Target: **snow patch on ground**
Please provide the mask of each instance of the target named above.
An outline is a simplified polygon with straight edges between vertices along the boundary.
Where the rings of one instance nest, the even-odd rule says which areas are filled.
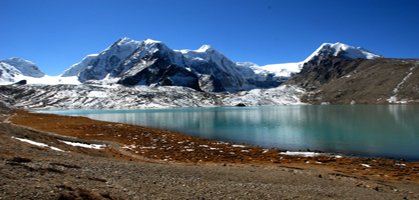
[[[232,147],[239,148],[245,148],[247,146],[243,145],[232,145]]]
[[[372,167],[371,166],[367,164],[363,164],[362,162],[361,166],[368,168]]]
[[[283,155],[296,156],[311,157],[317,156],[321,155],[321,153],[311,152],[302,152],[296,151],[298,152],[291,151],[288,151],[284,152],[279,153]]]
[[[387,102],[392,103],[400,104],[404,104],[408,102],[405,100],[398,100],[397,96],[399,92],[400,89],[406,81],[410,78],[413,73],[413,71],[419,66],[419,62],[418,64],[417,62],[415,66],[410,68],[407,74],[402,80],[401,82],[397,84],[397,85],[393,90],[393,94],[388,100],[387,98]]]
[[[31,145],[40,146],[38,147],[48,148],[56,151],[63,152],[64,152],[64,151],[58,148],[51,146],[48,145],[43,143],[37,142],[27,139],[15,137],[10,137],[13,139],[19,140],[19,141],[31,144]]]
[[[71,146],[86,148],[93,149],[102,149],[106,147],[106,145],[104,144],[90,144],[74,142],[66,141],[62,140],[58,140],[61,142]]]

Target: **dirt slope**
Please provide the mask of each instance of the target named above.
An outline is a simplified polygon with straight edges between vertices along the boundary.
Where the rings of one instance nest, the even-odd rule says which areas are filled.
[[[337,58],[331,58],[316,65],[305,65],[303,70],[289,81],[290,84],[295,84],[303,87],[311,91],[303,100],[310,103],[317,103],[328,102],[334,104],[347,104],[351,103],[372,104],[387,104],[390,97],[395,96],[397,101],[404,101],[408,103],[419,103],[419,60],[397,59],[385,59],[383,58],[371,60],[360,60],[348,61]]]

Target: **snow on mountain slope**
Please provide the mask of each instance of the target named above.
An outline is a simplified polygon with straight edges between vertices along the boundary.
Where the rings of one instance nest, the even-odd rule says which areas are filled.
[[[224,90],[232,92],[251,89],[256,88],[245,78],[253,76],[255,75],[252,71],[241,69],[237,64],[233,62],[221,53],[209,45],[202,45],[199,49],[195,50],[176,50],[174,51],[179,52],[184,56],[185,60],[186,67],[193,70],[198,73],[201,78],[200,83],[203,90],[221,91]],[[221,90],[216,87],[222,88]]]
[[[14,67],[18,70],[19,70],[22,75],[30,77],[36,77],[38,78],[44,76],[45,74],[39,70],[39,68],[33,63],[27,60],[26,60],[19,58],[14,57],[8,59],[0,60],[0,62],[6,63]]]
[[[19,74],[10,78],[6,76],[7,77],[2,77],[4,76],[0,75],[0,85],[9,85],[24,80],[26,81],[26,84],[35,85],[57,85],[61,84],[72,85],[76,85],[81,84],[76,76],[68,77],[54,76],[50,76],[46,75],[42,77],[38,78],[26,76]],[[0,62],[0,72],[2,69],[2,65]]]
[[[140,71],[149,66],[157,59],[162,59],[169,64],[171,64],[183,67],[185,66],[184,59],[180,53],[176,52],[168,47],[163,43],[159,41],[149,39],[145,39],[147,40],[142,41],[140,46],[119,66],[113,71],[112,76],[116,77],[118,76],[122,76],[126,73],[126,75],[132,75]]]
[[[28,61],[18,58],[11,58],[9,59],[1,60],[0,63],[0,84],[2,85],[11,84],[25,79],[26,78],[35,78],[31,76],[40,77],[44,76],[43,74],[32,62]]]
[[[73,65],[61,75],[64,77],[73,76],[78,76],[80,81],[84,82],[88,80],[99,80],[103,79],[112,71],[117,67],[139,47],[142,43],[141,41],[137,41],[126,38],[122,38],[103,51],[97,55],[91,55],[86,57],[79,63]]]
[[[186,65],[182,54],[171,49],[161,42],[148,39],[147,38],[137,50],[112,72],[111,76],[119,79],[117,83],[127,86],[143,85],[150,86],[180,86],[189,87],[197,90],[201,90],[199,83],[199,78],[197,74],[189,69]]]
[[[70,85],[75,85],[82,84],[78,81],[78,77],[74,76],[69,77],[53,76],[45,75],[45,76],[38,78],[23,76],[18,76],[18,80],[26,80],[27,82],[27,84],[38,85],[57,85],[61,84]]]
[[[13,84],[20,81],[25,80],[27,85],[28,84],[55,85],[60,84],[80,84],[76,76],[69,77],[53,76],[44,75],[32,62],[18,58],[5,59],[7,60],[0,61],[0,85],[6,85]]]
[[[214,92],[219,92],[228,91],[232,92],[256,88],[256,86],[248,83],[245,77],[241,74],[242,70],[238,69],[237,65],[222,54],[208,45],[204,45],[197,50],[174,50],[168,47],[162,42],[149,39],[141,41],[136,41],[128,38],[124,38],[119,40],[99,54],[88,56],[79,63],[73,65],[61,75],[63,77],[74,76],[78,76],[80,82],[110,82],[109,80],[128,86],[141,85],[184,86],[193,88],[199,90]],[[255,74],[251,69],[249,73]]]
[[[271,64],[263,66],[258,66],[256,65],[251,67],[257,75],[258,74],[263,74],[267,75],[269,74],[273,74],[277,77],[290,77],[292,74],[300,72],[303,66],[304,62],[299,62],[295,63],[287,63],[275,64]]]
[[[16,82],[17,76],[21,75],[21,72],[14,67],[8,64],[9,63],[0,62],[0,84],[4,84]]]
[[[224,72],[237,73],[237,72],[234,67],[236,63],[234,63],[222,54],[215,49],[209,45],[202,45],[199,49],[195,50],[177,50],[180,52],[187,58],[186,60],[187,64],[192,65],[193,65],[197,62],[210,62],[214,63],[224,71]]]
[[[55,85],[57,86],[43,85],[0,86],[0,100],[19,108],[32,109],[129,109],[152,108],[189,107],[235,106],[239,103],[243,103],[248,106],[271,105],[278,105],[301,104],[300,97],[305,91],[293,86],[282,86],[277,88],[267,89],[258,89],[236,93],[206,93],[197,91],[190,88],[174,86],[154,87],[142,86],[126,87],[119,85],[110,86],[106,85],[82,84],[80,85]]]
[[[78,76],[80,82],[101,82],[104,84],[120,82],[122,84],[129,85],[133,85],[145,83],[149,84],[156,83],[160,80],[157,76],[162,76],[163,72],[154,74],[152,80],[139,80],[142,78],[136,77],[140,72],[154,64],[158,58],[168,64],[166,65],[172,64],[180,66],[184,66],[184,57],[179,53],[175,52],[169,48],[162,42],[149,39],[141,41],[137,41],[127,38],[122,38],[109,47],[98,54],[93,54],[84,58],[81,62],[73,65],[61,75],[64,77],[71,76]],[[151,72],[161,71],[161,70],[154,68]],[[147,74],[148,78],[150,78],[152,74]],[[162,66],[156,68],[162,68]]]
[[[87,55],[84,59],[83,57],[82,61],[71,66],[61,75],[63,77],[78,76],[80,72],[81,72],[87,68],[87,67],[91,66],[92,62],[93,61],[97,58],[99,54],[89,54],[91,55]]]

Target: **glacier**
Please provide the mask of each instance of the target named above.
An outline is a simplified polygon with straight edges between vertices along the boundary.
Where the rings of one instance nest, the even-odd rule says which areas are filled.
[[[0,86],[0,100],[7,104],[20,108],[36,110],[52,109],[134,109],[157,108],[194,107],[235,106],[241,102],[247,106],[276,105],[305,104],[300,101],[300,97],[306,92],[302,89],[294,86],[284,85],[276,88],[266,89],[257,89],[235,93],[215,93],[201,92],[187,87],[171,86],[143,86],[127,87],[116,84],[110,85],[81,84],[79,85],[40,85]]]

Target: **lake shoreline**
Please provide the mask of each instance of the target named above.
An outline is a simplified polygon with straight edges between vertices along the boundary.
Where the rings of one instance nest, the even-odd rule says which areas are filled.
[[[416,174],[419,164],[385,159],[373,159],[321,156],[310,157],[283,155],[279,150],[269,150],[248,146],[231,144],[196,138],[173,132],[130,125],[92,120],[87,118],[30,113],[26,111],[3,111],[0,104],[0,172],[3,176],[0,180],[0,196],[5,199],[30,199],[35,197],[41,199],[220,199],[366,199],[370,198],[381,199],[419,199],[419,182]],[[135,140],[133,135],[144,143],[137,142],[136,148],[130,146]],[[160,151],[162,147],[168,148],[167,144],[173,144],[173,148]],[[163,156],[171,156],[172,160],[164,160]]]
[[[406,106],[394,105],[390,106],[364,105],[338,105],[304,106],[296,105],[294,106],[271,106],[249,107],[242,108],[236,107],[190,108],[159,109],[145,110],[141,109],[135,110],[77,110],[43,111],[47,113],[71,116],[80,116],[102,121],[114,122],[169,130],[196,137],[205,138],[239,144],[247,144],[264,148],[276,148],[297,151],[311,151],[341,154],[358,157],[386,158],[400,160],[419,161],[419,145],[415,142],[419,136],[415,130],[419,129],[416,114],[419,110],[418,106]]]
[[[419,162],[407,162],[388,159],[338,156],[325,154],[314,154],[310,152],[304,155],[292,152],[286,153],[277,149],[267,149],[246,145],[233,144],[189,136],[179,133],[160,129],[93,120],[85,117],[73,117],[50,114],[32,113],[25,111],[18,111],[9,119],[13,124],[68,137],[73,141],[85,143],[95,143],[108,144],[109,149],[105,148],[108,154],[119,159],[166,163],[177,163],[215,165],[237,164],[252,165],[278,165],[309,169],[318,168],[337,171],[351,175],[372,177],[379,180],[406,181],[419,183]]]

